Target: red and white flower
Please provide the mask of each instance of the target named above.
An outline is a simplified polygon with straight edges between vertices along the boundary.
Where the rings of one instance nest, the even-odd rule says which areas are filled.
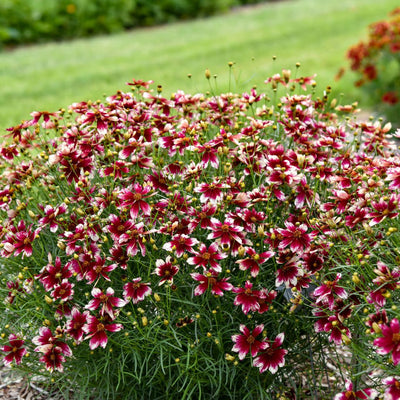
[[[84,307],[90,310],[95,310],[101,306],[100,311],[100,315],[103,316],[107,313],[111,319],[115,319],[114,311],[113,307],[121,307],[125,306],[126,302],[119,298],[114,296],[114,291],[111,287],[107,288],[105,294],[100,288],[94,287],[91,293],[94,298]]]
[[[214,271],[207,271],[204,275],[197,273],[192,273],[190,274],[193,279],[199,282],[201,282],[199,286],[198,285],[193,293],[197,296],[204,294],[210,287],[212,295],[219,296],[223,296],[223,291],[229,291],[233,289],[233,285],[227,282],[228,278],[223,278],[217,279],[219,274]]]
[[[223,200],[224,193],[222,189],[226,189],[229,188],[229,185],[216,181],[218,182],[213,182],[209,184],[207,183],[202,183],[194,188],[194,192],[201,193],[200,200],[203,203],[219,203]]]
[[[218,263],[219,260],[225,259],[228,255],[219,251],[218,243],[213,243],[207,248],[206,244],[201,243],[198,252],[196,252],[194,256],[187,259],[187,263],[191,265],[195,265],[196,267],[201,266],[205,269],[209,267],[218,274],[222,271],[221,267]]]
[[[384,395],[384,399],[389,400],[399,400],[400,398],[400,381],[398,380],[394,377],[383,378],[382,382],[386,387],[386,389]]]
[[[154,274],[155,274],[162,278],[159,283],[160,286],[166,282],[167,282],[172,284],[174,276],[179,272],[179,267],[172,262],[170,256],[167,256],[165,260],[165,261],[161,259],[156,260],[156,268],[154,272]]]
[[[352,382],[348,379],[346,379],[345,388],[347,389],[343,392],[339,393],[335,395],[334,400],[352,400],[363,399],[363,400],[375,398],[378,394],[378,393],[375,389],[369,388],[362,389],[357,391],[354,391],[354,386]]]
[[[249,352],[253,358],[262,350],[264,350],[269,346],[267,342],[262,341],[255,339],[264,331],[264,325],[262,324],[256,326],[252,332],[242,323],[239,328],[239,329],[242,334],[232,335],[232,340],[235,344],[231,350],[239,353],[239,359],[242,361]]]
[[[339,286],[338,283],[341,278],[341,274],[337,274],[335,280],[331,281],[325,281],[324,284],[315,289],[312,296],[316,297],[316,304],[328,305],[329,309],[333,310],[335,303],[336,296],[342,299],[347,299],[348,295],[345,289]]]
[[[151,295],[152,291],[149,283],[142,283],[140,277],[134,279],[130,282],[126,283],[123,287],[124,291],[123,292],[123,296],[126,302],[132,301],[133,304],[137,304],[138,302],[143,301],[145,297]]]
[[[269,370],[273,374],[275,374],[279,367],[283,367],[285,363],[285,355],[289,352],[285,349],[279,348],[283,343],[284,339],[284,333],[280,333],[275,339],[274,341],[266,341],[267,346],[260,350],[260,354],[254,359],[253,364],[254,366],[259,368],[261,374],[267,370]]]
[[[107,346],[108,339],[107,332],[117,332],[124,328],[122,324],[114,324],[110,323],[109,318],[103,318],[99,320],[94,315],[89,315],[87,324],[82,328],[87,335],[84,340],[90,339],[89,344],[89,349],[93,350],[100,346],[104,348]]]
[[[285,229],[281,228],[278,228],[278,233],[283,237],[278,248],[283,249],[290,246],[290,250],[294,253],[301,253],[305,251],[309,248],[311,243],[317,232],[306,233],[308,229],[307,225],[303,224],[297,226],[291,222],[285,221]]]
[[[10,344],[0,346],[0,350],[7,353],[3,359],[4,365],[10,366],[14,360],[17,365],[18,365],[22,362],[22,358],[27,352],[26,348],[23,346],[25,342],[22,338],[14,334],[10,334],[8,338]]]
[[[121,200],[120,208],[129,210],[132,219],[136,219],[138,217],[140,210],[144,215],[149,216],[151,213],[151,208],[149,204],[144,200],[148,198],[153,194],[149,194],[152,189],[150,186],[143,186],[135,182],[132,186],[126,189],[122,189],[117,197]]]
[[[264,263],[274,255],[275,253],[271,251],[264,252],[259,254],[251,247],[246,247],[246,253],[249,257],[235,262],[239,264],[239,268],[244,271],[250,270],[251,274],[253,278],[257,277],[260,269],[260,265]]]
[[[247,314],[251,311],[255,312],[259,310],[261,306],[260,300],[264,299],[265,295],[262,291],[252,289],[253,285],[250,281],[246,281],[244,288],[238,287],[231,290],[238,295],[234,298],[234,305],[241,305],[243,313]]]
[[[172,239],[172,240],[168,242],[163,245],[163,249],[169,251],[174,251],[177,257],[180,257],[186,252],[196,253],[192,247],[199,243],[197,239],[189,237],[188,235],[181,234],[179,235],[175,235]]]
[[[399,322],[397,318],[393,318],[390,323],[390,325],[386,325],[384,324],[380,325],[381,331],[383,336],[375,339],[373,344],[378,347],[377,352],[379,354],[384,355],[392,353],[392,359],[394,367],[400,363],[400,326]]]
[[[74,338],[77,343],[81,342],[84,334],[84,329],[83,329],[87,322],[89,314],[89,310],[82,313],[75,307],[71,310],[71,319],[68,320],[66,324],[66,330],[65,330],[67,334]]]

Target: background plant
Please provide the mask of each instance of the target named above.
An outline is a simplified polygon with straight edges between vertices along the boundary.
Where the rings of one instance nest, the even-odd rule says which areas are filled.
[[[4,0],[0,5],[0,47],[42,42],[56,41],[115,32],[142,26],[151,26],[184,19],[190,19],[208,16],[227,11],[233,7],[248,3],[248,1],[232,0],[196,0],[192,1],[182,0],[160,0],[152,2],[141,0],[96,0],[92,1],[84,0],[64,0],[55,2],[47,0],[39,1]],[[255,4],[260,1],[250,1]]]
[[[365,93],[372,99],[375,105],[375,111],[382,113],[389,120],[398,124],[399,120],[400,66],[400,8],[395,8],[386,20],[379,21],[369,25],[368,38],[351,47],[348,51],[347,56],[350,62],[350,69],[356,73],[355,87],[363,87]]]
[[[0,52],[0,130],[16,125],[34,109],[53,110],[66,107],[73,102],[92,99],[103,99],[104,93],[114,93],[125,82],[136,76],[162,84],[164,96],[168,97],[179,88],[189,93],[205,92],[209,89],[203,77],[204,69],[208,67],[217,76],[218,92],[222,93],[231,90],[242,92],[255,85],[262,88],[265,77],[273,74],[282,68],[291,68],[300,60],[304,76],[318,73],[318,83],[322,89],[330,84],[349,46],[354,43],[354,39],[364,34],[366,24],[385,17],[388,11],[398,5],[396,0],[385,0],[375,4],[368,0],[360,0],[356,3],[352,0],[335,1],[299,0],[264,3],[255,8],[246,8],[214,17],[171,24],[155,29],[138,29],[129,32],[71,41],[19,47],[13,51]],[[370,109],[369,99],[361,94],[359,89],[354,87],[350,72],[333,87],[335,97],[343,96],[343,103],[358,101],[362,109]],[[225,64],[229,61],[236,62],[230,88]],[[273,56],[277,57],[278,67],[271,60]],[[319,31],[316,41],[314,31]]]
[[[5,363],[14,365],[29,374],[40,374],[64,392],[65,397],[138,398],[244,398],[303,397],[344,396],[364,390],[371,395],[396,387],[398,368],[398,211],[398,155],[396,145],[387,137],[391,126],[338,118],[337,113],[353,114],[355,107],[340,105],[330,97],[330,88],[319,96],[302,91],[316,86],[312,77],[294,77],[286,70],[267,79],[267,93],[191,95],[178,91],[169,99],[161,97],[161,89],[151,90],[148,82],[132,81],[132,92],[119,92],[102,102],[80,102],[58,112],[32,112],[32,118],[9,130],[9,138],[1,147],[1,278],[1,337]],[[335,351],[335,347],[354,354],[346,367]],[[339,366],[334,377],[328,367],[328,357]],[[213,93],[215,84],[210,72],[205,71]]]

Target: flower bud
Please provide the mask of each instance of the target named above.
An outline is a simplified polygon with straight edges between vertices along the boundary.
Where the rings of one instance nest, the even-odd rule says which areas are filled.
[[[351,342],[351,340],[347,335],[343,334],[342,333],[341,337],[344,344],[349,345]]]
[[[374,322],[372,323],[372,327],[374,331],[374,332],[380,334],[382,332],[380,327],[379,326],[376,322]]]
[[[282,71],[282,75],[286,83],[288,83],[290,79],[291,74],[291,70],[289,70],[283,69]]]

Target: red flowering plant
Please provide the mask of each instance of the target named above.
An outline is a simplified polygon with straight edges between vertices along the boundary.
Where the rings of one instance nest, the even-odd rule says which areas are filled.
[[[32,118],[11,129],[0,147],[0,279],[0,349],[6,363],[30,374],[41,375],[69,397],[71,388],[79,398],[228,398],[233,399],[306,398],[319,396],[355,398],[398,392],[400,349],[398,290],[400,285],[398,219],[400,154],[388,134],[391,126],[351,119],[352,106],[337,106],[328,89],[316,98],[313,78],[292,78],[288,70],[267,79],[265,93],[190,95],[179,91],[168,99],[152,89],[151,82],[132,81],[131,90],[108,97],[104,101],[76,103],[56,113],[32,113]],[[335,348],[354,354],[347,363],[337,357]],[[336,365],[337,369],[330,372],[328,365]]]
[[[350,62],[350,68],[355,74],[355,87],[362,87],[365,91],[374,107],[374,111],[381,113],[389,120],[397,124],[399,123],[400,97],[400,8],[396,8],[390,14],[388,19],[376,22],[368,26],[368,38],[351,47],[346,54]],[[338,76],[340,77],[344,71],[342,68]]]

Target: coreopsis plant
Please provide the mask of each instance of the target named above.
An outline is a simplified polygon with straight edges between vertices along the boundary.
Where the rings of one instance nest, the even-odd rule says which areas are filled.
[[[152,89],[151,82],[132,81],[128,92],[119,92],[103,101],[74,103],[66,111],[33,113],[31,119],[9,129],[0,150],[0,199],[1,347],[5,362],[31,376],[43,376],[42,384],[57,388],[66,398],[193,399],[347,398],[368,398],[379,394],[398,399],[400,368],[399,298],[400,272],[398,207],[400,195],[400,158],[396,144],[390,137],[390,126],[375,122],[360,122],[353,118],[354,106],[338,106],[327,90],[317,97],[313,78],[292,78],[289,70],[267,79],[265,92],[188,95],[179,91],[168,99]]]
[[[400,61],[400,8],[396,8],[389,15],[388,19],[376,22],[372,24],[368,27],[368,38],[351,47],[346,54],[350,62],[350,69],[356,73],[355,86],[362,87],[374,105],[374,111],[381,113],[392,122],[399,123],[400,99],[400,75],[399,71]]]

